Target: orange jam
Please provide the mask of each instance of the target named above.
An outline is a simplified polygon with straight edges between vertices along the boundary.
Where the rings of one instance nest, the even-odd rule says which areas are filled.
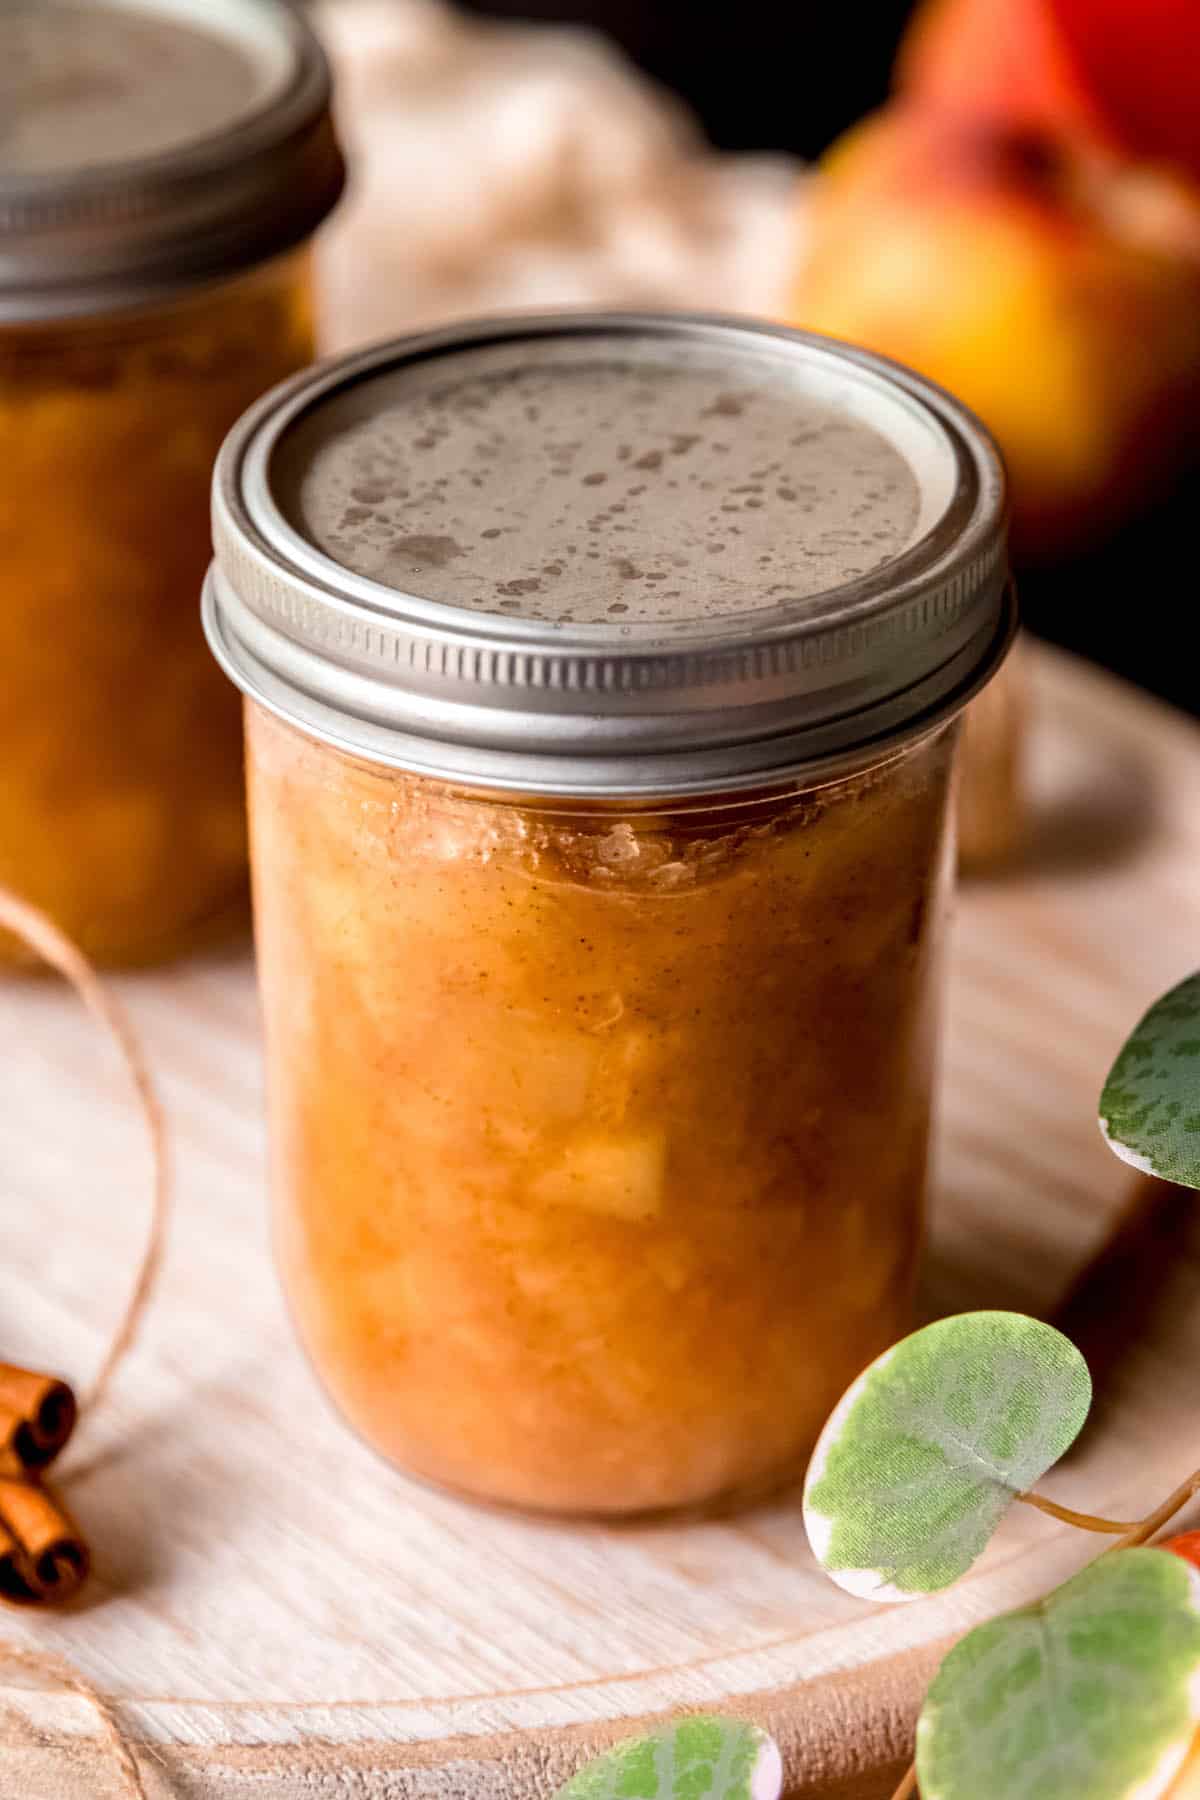
[[[94,960],[137,963],[171,953],[245,916],[247,874],[239,707],[207,658],[194,600],[211,555],[210,490],[213,463],[226,433],[251,403],[314,356],[307,242],[336,202],[345,175],[331,121],[329,70],[319,43],[291,0],[0,0],[0,661],[5,681],[0,731],[0,882],[46,912]],[[0,932],[0,965],[26,960],[22,947]]]
[[[249,744],[261,977],[269,1046],[278,1254],[297,1325],[318,1371],[354,1426],[388,1457],[440,1484],[524,1507],[599,1514],[659,1510],[754,1493],[797,1473],[831,1405],[856,1372],[905,1329],[922,1211],[952,729],[882,764],[815,789],[642,811],[498,801],[352,761],[251,708]]]
[[[311,359],[313,348],[307,260],[301,255],[177,302],[123,317],[0,327],[0,664],[6,672],[7,701],[0,724],[0,880],[46,910],[89,956],[110,962],[148,959],[175,950],[226,918],[244,900],[246,861],[240,716],[236,697],[207,654],[194,600],[211,552],[207,499],[212,463],[229,426],[258,394]],[[0,961],[22,960],[20,948],[0,934]]]

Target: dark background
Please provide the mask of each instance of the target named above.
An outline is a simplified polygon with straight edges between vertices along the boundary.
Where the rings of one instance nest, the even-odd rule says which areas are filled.
[[[849,125],[886,98],[894,54],[911,8],[908,0],[735,0],[689,0],[466,0],[472,10],[500,17],[592,24],[616,39],[643,69],[687,99],[716,146],[733,151],[781,151],[815,158]],[[1200,712],[1200,681],[1195,672],[1189,611],[1196,594],[1200,541],[1200,477],[1192,477],[1143,519],[1069,563],[1019,571],[1025,621],[1040,635],[1083,653],[1189,710]]]
[[[729,150],[785,150],[808,158],[818,155],[841,130],[885,98],[895,52],[912,0],[745,0],[492,0],[466,0],[470,10],[493,16],[591,24],[613,37],[644,70],[683,96],[699,116],[714,144]]]

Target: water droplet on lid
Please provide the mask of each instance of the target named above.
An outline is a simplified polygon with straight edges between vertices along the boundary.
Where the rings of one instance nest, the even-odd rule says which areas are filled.
[[[773,361],[651,345],[631,357],[623,342],[579,341],[536,369],[512,363],[529,349],[497,343],[448,363],[435,358],[393,371],[387,403],[373,416],[357,400],[314,459],[300,495],[307,530],[337,559],[404,592],[463,607],[583,622],[623,619],[627,627],[724,615],[775,602],[762,587],[768,566],[790,577],[799,596],[835,586],[866,538],[882,558],[906,545],[917,511],[917,482],[896,448],[859,419],[847,422]],[[667,571],[689,568],[690,555],[704,557],[705,581],[684,591]],[[588,495],[625,468],[610,504]],[[701,421],[724,418],[725,439],[711,439]]]

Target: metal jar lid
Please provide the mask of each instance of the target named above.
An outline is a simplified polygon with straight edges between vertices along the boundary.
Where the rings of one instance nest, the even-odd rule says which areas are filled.
[[[827,339],[738,320],[676,315],[573,314],[492,321],[405,339],[318,368],[273,391],[244,417],[225,443],[214,478],[214,560],[203,605],[212,650],[244,692],[305,731],[363,759],[487,788],[573,796],[682,794],[741,788],[887,746],[929,729],[964,704],[997,667],[1013,632],[1002,466],[989,436],[957,401],[899,366]]]
[[[302,242],[326,216],[340,194],[345,175],[330,116],[330,74],[318,41],[287,0],[0,0],[0,324],[114,310],[259,263]]]

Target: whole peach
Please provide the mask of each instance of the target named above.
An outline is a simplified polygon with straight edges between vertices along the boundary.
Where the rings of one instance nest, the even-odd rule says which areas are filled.
[[[928,103],[946,106],[977,119],[986,116],[1013,125],[1037,125],[1059,133],[1102,142],[1132,161],[1160,163],[1200,179],[1200,9],[1193,0],[933,0],[923,0],[905,37],[896,68],[899,87]]]
[[[1059,141],[975,121],[914,101],[898,100],[850,133],[830,154],[812,202],[807,252],[790,297],[794,323],[864,344],[924,372],[960,396],[992,427],[1005,453],[1012,476],[1015,542],[1025,554],[1063,550],[1106,531],[1137,506],[1196,445],[1200,407],[1200,202],[1179,183],[1117,163],[1098,163]]]

